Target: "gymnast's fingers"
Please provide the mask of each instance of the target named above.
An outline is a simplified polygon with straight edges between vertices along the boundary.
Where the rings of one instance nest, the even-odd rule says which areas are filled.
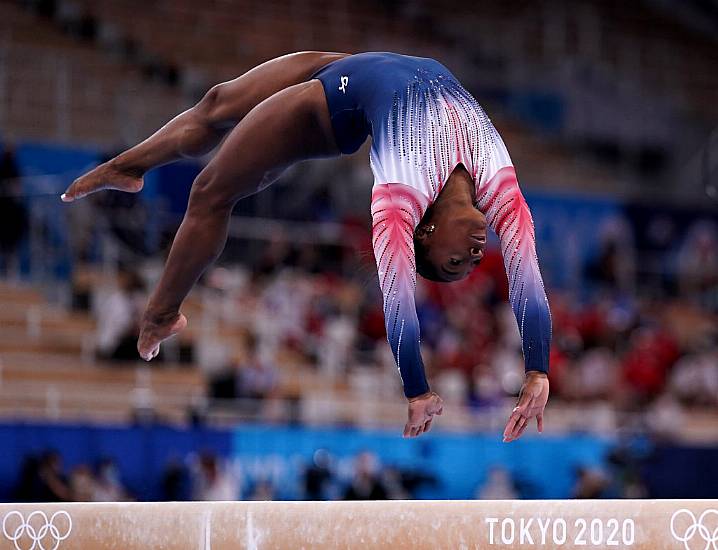
[[[535,398],[531,394],[522,391],[521,395],[520,395],[516,406],[514,412],[521,416],[527,416],[528,411],[534,406]]]
[[[529,419],[524,416],[523,415],[516,425],[513,432],[511,434],[511,438],[513,439],[517,439],[520,433],[525,429],[527,424],[529,423]]]
[[[515,426],[517,422],[517,420],[512,417],[510,417],[508,422],[507,423],[502,436],[503,438],[503,442],[509,442],[510,440],[510,434],[512,433]]]
[[[520,429],[516,435],[514,437],[513,435],[513,440],[516,440],[520,438],[528,426],[529,425],[527,421]]]
[[[504,442],[509,441],[510,434],[514,431],[516,425],[522,417],[518,407],[513,409],[503,433],[503,438]]]
[[[528,419],[526,417],[522,416],[520,420],[516,424],[510,436],[513,441],[518,438],[520,434],[525,428],[528,423]]]
[[[411,427],[409,423],[408,422],[405,426],[403,433],[403,437],[410,437],[411,429]]]
[[[432,417],[428,419],[424,425],[423,430],[425,432],[426,432],[430,431],[433,420],[433,417]]]

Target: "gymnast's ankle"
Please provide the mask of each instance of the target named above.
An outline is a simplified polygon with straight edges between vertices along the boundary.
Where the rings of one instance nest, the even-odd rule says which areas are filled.
[[[145,172],[147,171],[144,167],[140,166],[136,163],[131,162],[123,157],[124,154],[121,154],[106,162],[107,168],[118,173],[127,175],[127,176],[140,178],[144,176]]]
[[[175,309],[162,311],[148,308],[144,313],[142,317],[142,325],[147,325],[159,327],[170,324],[177,320],[180,314],[178,310]]]

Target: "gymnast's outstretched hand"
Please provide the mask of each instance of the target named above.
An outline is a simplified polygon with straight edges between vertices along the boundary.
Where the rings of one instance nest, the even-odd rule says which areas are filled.
[[[108,162],[101,164],[89,172],[76,179],[61,196],[62,202],[72,202],[95,192],[106,189],[112,189],[134,193],[139,192],[143,186],[143,171],[122,166],[114,159]]]
[[[430,430],[433,419],[435,415],[441,415],[443,411],[443,400],[434,392],[430,392],[423,395],[409,399],[408,418],[403,434],[404,437],[415,437]]]
[[[186,317],[180,313],[176,313],[171,315],[160,317],[153,317],[147,314],[144,315],[140,325],[140,333],[137,345],[138,353],[144,360],[149,361],[156,357],[159,354],[161,342],[178,333],[186,327],[187,323]]]
[[[517,405],[513,410],[503,433],[503,442],[509,442],[514,441],[522,435],[532,418],[536,418],[538,432],[543,432],[543,415],[549,394],[549,382],[546,373],[535,371],[528,371],[524,383],[520,391]]]

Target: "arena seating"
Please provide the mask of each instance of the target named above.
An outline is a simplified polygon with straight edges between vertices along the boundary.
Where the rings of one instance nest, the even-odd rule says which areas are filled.
[[[169,116],[182,108],[184,101],[176,91],[149,83],[142,79],[137,69],[98,51],[95,47],[77,42],[47,22],[39,19],[11,2],[3,1],[0,5],[0,127],[5,138],[20,139],[49,140],[110,148],[130,140],[139,139],[163,123]],[[142,97],[142,101],[130,101],[135,94]]]
[[[493,58],[493,64],[519,73],[526,72],[537,78],[542,70],[550,73],[558,67],[578,61],[607,72],[613,79],[637,83],[641,94],[649,97],[656,94],[669,96],[686,110],[713,117],[717,116],[716,103],[710,100],[718,86],[718,76],[712,68],[718,60],[717,38],[708,33],[701,33],[680,23],[680,18],[670,17],[647,2],[634,2],[629,10],[622,1],[585,0],[569,4],[557,1],[543,3],[539,9],[531,3],[519,2],[486,3],[478,9],[470,3],[456,2],[448,19],[442,16],[443,26],[457,33],[461,40],[473,45],[477,54]],[[433,0],[429,5],[438,11],[441,3]]]
[[[173,424],[186,424],[194,407],[200,406],[206,399],[208,379],[199,368],[164,363],[148,365],[139,360],[128,362],[111,362],[96,360],[94,354],[96,322],[87,313],[73,313],[49,304],[36,288],[6,283],[0,283],[0,322],[3,328],[0,338],[0,417],[15,416],[61,419],[67,421],[83,420],[127,423],[147,411],[156,419]],[[330,407],[335,417],[351,420],[351,406],[338,406],[349,389],[341,381],[329,379],[311,368],[288,364],[282,370],[274,395],[279,400],[309,398],[311,409],[308,414],[317,420]],[[212,331],[213,337],[231,347],[244,336],[242,328],[224,323]],[[236,407],[219,408],[211,413],[216,422],[234,422],[238,418]],[[202,303],[191,297],[183,310],[195,320],[202,319]],[[183,336],[184,341],[193,342],[200,338],[203,329],[196,323]],[[79,278],[98,284],[101,276],[85,272]],[[385,408],[377,407],[372,413],[373,418],[380,419]],[[390,406],[391,417],[398,417],[397,408]],[[288,413],[280,409],[277,414],[283,419]]]
[[[0,416],[20,416],[76,420],[129,422],[144,410],[150,410],[165,421],[184,423],[193,400],[204,395],[205,381],[197,370],[179,366],[165,366],[160,369],[151,369],[137,362],[129,364],[102,363],[94,360],[94,321],[86,314],[69,313],[47,303],[39,292],[31,287],[3,284],[0,288],[0,322],[3,328],[0,338]]]
[[[487,4],[478,9],[471,3],[453,2],[451,15],[434,29],[422,17],[422,8],[398,4],[393,8],[360,2],[339,6],[320,0],[297,3],[225,0],[205,4],[199,13],[196,3],[163,1],[152,3],[103,1],[83,3],[84,9],[101,19],[117,24],[153,53],[176,64],[202,67],[215,79],[229,78],[261,61],[289,51],[308,49],[337,49],[352,51],[372,49],[372,43],[391,44],[392,36],[401,36],[402,49],[441,57],[441,51],[464,50],[470,56],[475,53],[460,47],[461,41],[480,46],[477,53],[489,52],[500,55],[503,48],[507,63],[560,64],[559,58],[582,57],[619,75],[632,71],[647,91],[657,88],[682,100],[687,108],[714,109],[714,102],[704,100],[718,87],[718,75],[708,69],[716,58],[715,41],[691,30],[645,5],[639,4],[627,10],[622,2],[583,1],[576,9],[567,9],[561,2],[549,2],[538,11],[531,5],[518,2]],[[558,20],[566,25],[562,36],[551,36]],[[138,21],[135,15],[139,9],[144,16]],[[416,33],[426,23],[426,33]],[[626,58],[636,66],[626,67]]]

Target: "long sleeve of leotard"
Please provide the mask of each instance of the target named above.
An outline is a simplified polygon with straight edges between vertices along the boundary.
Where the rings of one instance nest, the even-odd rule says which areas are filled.
[[[413,233],[427,207],[428,199],[411,187],[398,184],[379,184],[374,186],[371,209],[373,226],[372,238],[380,286],[383,296],[386,333],[402,380],[404,392],[407,398],[419,396],[429,391],[420,350],[420,332],[415,303],[416,273]]]
[[[480,187],[477,199],[479,208],[486,216],[489,224],[499,237],[502,254],[509,284],[509,300],[517,320],[521,337],[526,370],[548,372],[551,335],[551,316],[537,258],[533,220],[528,206],[520,190],[514,168],[507,166],[498,171],[490,181]]]

